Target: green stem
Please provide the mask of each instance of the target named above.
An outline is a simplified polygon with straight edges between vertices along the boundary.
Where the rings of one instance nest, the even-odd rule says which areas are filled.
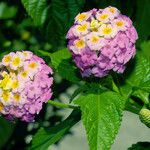
[[[141,109],[143,107],[137,103],[132,99],[130,98],[128,102],[132,105],[134,105],[136,108]]]
[[[139,94],[141,98],[140,98],[143,103],[148,105],[149,103],[149,99],[144,97],[141,92],[140,94],[139,92]]]
[[[128,106],[124,109],[127,111],[131,112],[135,114],[139,114],[139,111],[141,111],[136,108],[131,106]]]
[[[129,111],[136,114],[140,114],[139,113],[142,108],[142,106],[141,106],[133,100],[130,98],[128,101],[127,106],[126,104],[125,110]]]
[[[116,73],[114,73],[110,76],[112,76],[113,88],[113,90],[117,92],[121,95],[123,95],[120,88],[120,84]],[[116,80],[116,84],[115,82]]]
[[[78,106],[74,106],[69,104],[62,103],[51,100],[49,100],[48,103],[56,107],[67,108],[74,109],[78,109],[79,107]]]
[[[133,90],[131,90],[127,96],[126,101],[127,99],[127,103],[125,109],[125,110],[131,112],[135,114],[139,114],[139,110],[140,111],[142,107],[139,106],[141,105],[138,105],[135,101],[130,98],[131,94],[132,96]],[[113,82],[115,89],[114,90],[119,93],[119,94],[123,96],[123,94],[120,88],[120,84],[118,78],[116,74],[113,74],[112,77],[113,80],[114,78],[115,80],[117,84],[117,86],[114,81],[114,79]]]

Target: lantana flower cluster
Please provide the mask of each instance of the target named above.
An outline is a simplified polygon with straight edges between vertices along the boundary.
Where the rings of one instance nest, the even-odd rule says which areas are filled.
[[[53,82],[53,78],[51,77],[52,71],[50,67],[45,64],[44,60],[33,54],[32,52],[28,51],[17,51],[16,53],[14,52],[9,53],[9,54],[4,56],[1,63],[0,64],[0,114],[3,114],[7,118],[11,120],[16,119],[14,118],[19,118],[24,121],[29,122],[34,120],[35,114],[38,114],[42,108],[43,103],[47,102],[51,97],[52,95],[51,86]]]
[[[89,10],[91,11],[81,13],[76,16],[74,24],[68,32],[67,37],[69,41],[68,46],[73,55],[74,60],[78,68],[80,69],[82,76],[91,76],[102,77],[108,74],[110,70],[112,70],[119,73],[123,73],[125,69],[125,64],[135,55],[136,51],[135,47],[135,43],[138,37],[137,33],[133,25],[131,19],[126,16],[121,14],[117,8],[113,7],[106,7],[108,8],[96,10],[98,9]]]

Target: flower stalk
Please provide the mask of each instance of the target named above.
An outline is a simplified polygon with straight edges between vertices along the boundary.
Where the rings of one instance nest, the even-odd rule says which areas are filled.
[[[78,109],[80,107],[72,105],[58,102],[51,100],[49,100],[48,103],[56,107],[66,108],[73,109]]]

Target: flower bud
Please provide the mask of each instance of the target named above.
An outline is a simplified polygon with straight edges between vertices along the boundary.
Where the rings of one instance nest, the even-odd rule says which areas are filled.
[[[139,113],[139,117],[142,123],[143,123],[148,127],[150,128],[150,110],[149,110],[145,108],[141,109],[141,111]]]

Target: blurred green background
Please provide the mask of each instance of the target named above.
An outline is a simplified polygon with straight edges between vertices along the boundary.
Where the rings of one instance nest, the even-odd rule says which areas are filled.
[[[139,39],[137,43],[137,49],[142,50],[146,57],[150,60],[150,40],[149,42],[150,34],[150,0],[75,0],[47,0],[47,4],[50,8],[47,15],[47,19],[42,26],[37,25],[28,15],[22,4],[20,0],[0,0],[0,57],[2,58],[3,55],[11,51],[22,50],[29,50],[33,52],[43,58],[50,65],[50,59],[42,54],[39,50],[50,53],[66,47],[66,43],[65,36],[69,27],[73,24],[73,19],[79,12],[86,11],[93,8],[103,8],[111,5],[116,7],[121,10],[122,13],[128,15],[132,19],[137,30],[139,35]],[[62,114],[62,110],[48,105],[45,105],[41,112],[37,117],[35,123],[26,123],[18,121],[14,122],[7,122],[4,118],[0,117],[0,149],[5,150],[23,150],[28,148],[31,143],[32,137],[36,132],[40,126],[46,127],[55,125],[67,116],[68,112],[64,111]],[[117,139],[116,144],[111,148],[114,150],[123,150],[131,145],[131,141],[135,143],[141,134],[143,136],[138,140],[150,140],[149,136],[150,134],[146,127],[142,126],[140,122],[138,122],[136,116],[134,116],[129,113],[125,114],[125,120],[122,125],[120,133]],[[83,150],[87,150],[87,144],[85,140],[84,131],[79,123],[79,128],[76,128],[66,136],[64,141],[60,143],[49,149],[54,150],[73,150],[72,145],[75,142],[78,147],[74,149]],[[68,101],[68,99],[73,92],[78,86],[71,83],[70,81],[62,80],[59,74],[55,73],[54,76],[55,80],[55,84],[53,87],[54,92],[53,99],[56,99],[60,101]],[[72,6],[73,3],[76,3],[75,7]]]

